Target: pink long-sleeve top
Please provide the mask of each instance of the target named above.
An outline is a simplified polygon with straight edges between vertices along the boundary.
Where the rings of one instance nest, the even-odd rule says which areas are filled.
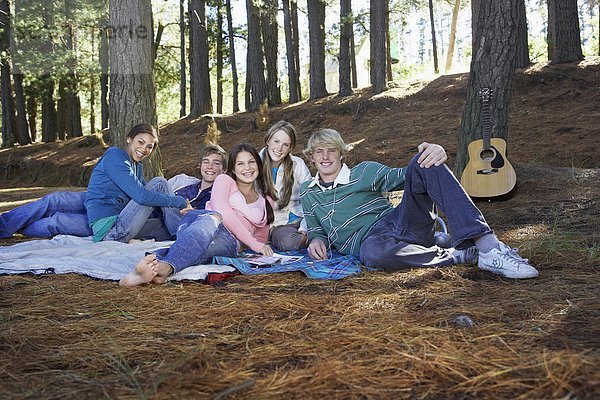
[[[211,199],[206,205],[206,209],[216,211],[222,216],[224,226],[235,236],[237,240],[248,246],[252,250],[258,252],[264,247],[268,240],[270,226],[267,222],[267,215],[265,205],[265,199],[259,192],[259,198],[256,203],[247,204],[244,195],[240,192],[236,183],[229,175],[221,174],[215,179],[212,190]],[[273,200],[267,196],[266,199],[273,207]],[[256,213],[262,207],[262,213]]]

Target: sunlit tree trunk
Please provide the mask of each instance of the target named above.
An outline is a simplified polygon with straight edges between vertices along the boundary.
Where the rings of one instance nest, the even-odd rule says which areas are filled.
[[[452,66],[455,43],[457,24],[459,10],[460,8],[461,0],[455,0],[455,3],[452,16],[452,21],[449,39],[448,49],[445,68],[445,72],[449,72]],[[472,1],[478,1],[474,0]]]
[[[179,114],[180,118],[184,117],[186,114],[187,104],[187,84],[186,61],[186,43],[185,36],[186,38],[185,29],[185,0],[180,0],[179,7],[179,18],[180,40],[180,110]]]

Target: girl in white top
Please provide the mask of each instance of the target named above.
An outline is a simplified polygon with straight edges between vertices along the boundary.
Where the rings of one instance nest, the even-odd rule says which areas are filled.
[[[271,243],[280,251],[298,250],[307,247],[306,227],[303,221],[303,215],[299,191],[301,184],[311,178],[310,171],[302,159],[291,154],[296,144],[296,132],[293,125],[285,121],[279,121],[270,128],[264,138],[266,147],[261,150],[260,155],[263,161],[263,175],[266,183],[274,187],[277,196],[274,209],[275,218],[270,234]]]

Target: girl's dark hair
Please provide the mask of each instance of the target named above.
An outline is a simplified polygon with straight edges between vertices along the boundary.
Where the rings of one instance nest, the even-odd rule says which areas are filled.
[[[232,179],[237,180],[237,179],[234,173],[237,155],[241,152],[248,152],[253,156],[257,163],[258,175],[256,182],[257,187],[263,196],[268,196],[275,200],[274,190],[273,186],[267,185],[264,179],[263,164],[261,159],[256,149],[248,143],[240,143],[233,146],[228,155],[227,172],[226,172]],[[265,206],[267,214],[267,223],[270,224],[274,221],[274,214],[272,206],[266,198],[265,201]]]
[[[126,138],[131,139],[135,138],[138,134],[145,133],[152,135],[155,139],[158,139],[158,137],[156,129],[152,126],[148,124],[144,123],[139,123],[141,124],[136,125],[130,129],[129,133],[127,134]]]
[[[278,200],[278,208],[281,209],[285,208],[289,203],[292,193],[294,182],[294,175],[293,173],[294,163],[291,156],[292,151],[296,144],[296,132],[294,127],[291,123],[282,120],[272,125],[264,137],[264,143],[268,148],[268,142],[276,132],[281,131],[287,134],[290,139],[290,151],[286,157],[281,162],[280,168],[282,167],[284,171],[282,182],[282,189],[279,198],[273,198]],[[274,183],[271,171],[271,164],[272,160],[267,149],[265,149],[264,154],[263,173],[265,177],[266,184],[272,186],[274,189]]]

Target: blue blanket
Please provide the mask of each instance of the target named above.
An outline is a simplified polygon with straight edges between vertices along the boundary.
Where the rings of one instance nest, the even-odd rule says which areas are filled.
[[[213,263],[221,265],[230,265],[234,267],[243,274],[266,274],[282,272],[289,272],[300,271],[310,278],[325,280],[337,280],[359,274],[362,270],[362,265],[357,256],[347,255],[343,255],[334,251],[328,260],[319,261],[311,260],[308,256],[306,250],[289,252],[281,252],[281,254],[304,257],[299,261],[287,264],[282,264],[266,267],[257,267],[249,263],[242,257],[238,258],[226,257],[214,257]]]

